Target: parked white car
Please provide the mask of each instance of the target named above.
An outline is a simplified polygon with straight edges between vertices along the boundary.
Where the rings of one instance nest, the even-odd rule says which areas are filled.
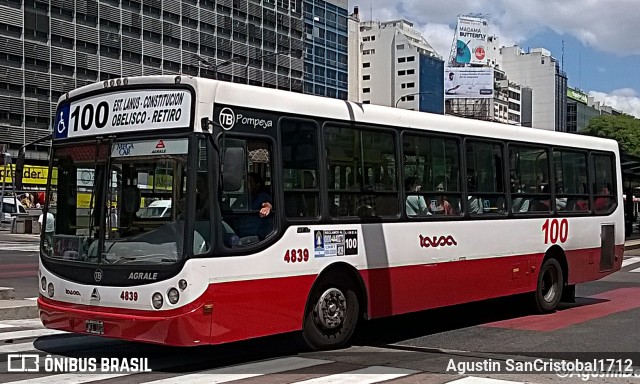
[[[2,212],[0,218],[4,222],[10,223],[13,217],[18,214],[25,214],[27,213],[25,209],[20,202],[15,199],[11,197],[6,197],[3,199]]]

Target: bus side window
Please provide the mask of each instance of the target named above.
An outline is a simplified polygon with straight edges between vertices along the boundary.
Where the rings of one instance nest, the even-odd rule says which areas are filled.
[[[317,218],[320,212],[319,191],[317,179],[318,165],[317,134],[317,126],[315,122],[311,121],[283,118],[280,122],[280,130],[282,157],[284,197],[285,204],[284,208],[285,214],[288,218]]]

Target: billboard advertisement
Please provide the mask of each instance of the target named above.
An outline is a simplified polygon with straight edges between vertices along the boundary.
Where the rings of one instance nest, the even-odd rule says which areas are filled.
[[[463,17],[459,17],[456,30],[456,55],[455,62],[459,64],[485,64],[488,26],[487,20],[479,18]]]
[[[445,99],[462,98],[493,98],[494,94],[494,76],[492,68],[464,67],[445,67],[444,80],[445,92]]]

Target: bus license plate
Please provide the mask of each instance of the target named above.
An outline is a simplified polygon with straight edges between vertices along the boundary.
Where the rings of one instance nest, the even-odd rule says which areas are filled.
[[[104,325],[102,321],[88,320],[86,320],[86,331],[87,333],[103,335],[104,333]]]

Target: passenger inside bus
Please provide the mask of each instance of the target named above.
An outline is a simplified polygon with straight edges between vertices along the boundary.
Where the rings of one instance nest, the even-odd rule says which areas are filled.
[[[438,195],[435,199],[431,201],[430,210],[435,214],[453,215],[454,213],[453,208],[444,195]],[[436,186],[436,191],[440,192],[444,192],[444,186],[443,181]]]
[[[420,192],[421,186],[417,178],[412,176],[410,176],[405,179],[405,190],[407,194],[412,193],[406,197],[406,207],[405,207],[407,216],[418,216],[431,215],[428,208],[424,197],[418,194],[412,194]]]
[[[265,186],[261,175],[255,172],[248,173],[248,187],[249,191],[250,211],[258,211],[258,214],[244,215],[236,220],[235,226],[232,225],[236,233],[240,238],[252,236],[257,236],[259,240],[263,240],[272,230],[273,225],[272,220],[269,216],[273,208],[271,196]]]

